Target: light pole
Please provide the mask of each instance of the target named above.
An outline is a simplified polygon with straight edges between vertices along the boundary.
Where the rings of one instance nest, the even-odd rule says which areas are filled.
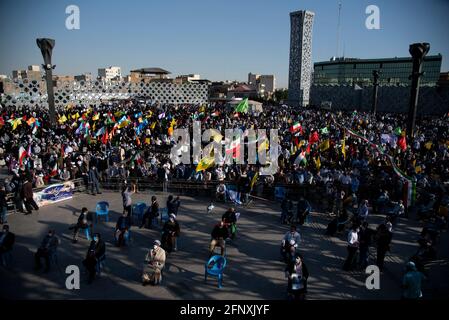
[[[36,41],[37,45],[40,49],[44,60],[44,64],[42,65],[45,71],[47,91],[49,110],[50,123],[53,127],[56,123],[55,114],[54,95],[52,75],[52,71],[55,67],[51,62],[52,51],[55,44],[55,40],[46,38],[37,38]]]
[[[379,86],[378,80],[380,75],[380,73],[378,70],[374,70],[372,71],[373,79],[373,86],[374,84],[373,91],[372,112],[375,117],[377,110],[378,89],[378,85]]]
[[[413,69],[412,73],[409,78],[412,80],[411,87],[411,93],[409,111],[408,117],[407,132],[407,138],[411,141],[413,140],[415,128],[416,116],[417,108],[419,93],[419,89],[420,77],[424,74],[422,71],[422,63],[426,55],[429,51],[430,47],[430,43],[415,43],[410,45],[409,50],[412,57],[413,65]]]

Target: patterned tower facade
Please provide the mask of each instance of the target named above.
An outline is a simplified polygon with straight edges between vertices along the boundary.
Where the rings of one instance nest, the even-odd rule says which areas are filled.
[[[290,13],[291,29],[289,68],[289,76],[288,97],[289,103],[295,106],[307,106],[309,102],[310,91],[312,79],[312,32],[314,16],[315,14],[309,11],[296,11]]]

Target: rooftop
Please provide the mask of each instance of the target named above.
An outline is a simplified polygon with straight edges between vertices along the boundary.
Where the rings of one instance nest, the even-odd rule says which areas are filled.
[[[161,68],[153,67],[149,67],[151,68],[143,68],[132,70],[130,71],[133,72],[144,74],[170,74],[172,73],[168,71]]]

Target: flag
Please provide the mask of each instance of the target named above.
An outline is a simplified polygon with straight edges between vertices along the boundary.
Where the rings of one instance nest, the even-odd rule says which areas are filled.
[[[56,162],[53,168],[50,173],[50,177],[56,176],[58,173],[58,167],[57,162]]]
[[[146,137],[145,140],[145,144],[150,144],[151,139],[149,138],[151,137]]]
[[[15,119],[11,119],[7,121],[12,125],[12,130],[14,131],[17,127],[17,126],[21,124],[21,122],[22,118],[19,118]]]
[[[32,126],[35,122],[37,120],[33,117],[30,118],[26,121],[29,126]]]
[[[27,152],[23,146],[20,146],[19,151],[19,157],[18,155],[19,161],[19,165],[22,166],[23,160],[27,155]]]
[[[428,142],[423,146],[428,150],[430,150],[432,147],[433,143],[430,141]]]
[[[269,149],[268,139],[264,139],[264,141],[260,144],[259,144],[258,148],[258,152],[262,152]]]
[[[212,117],[216,117],[219,116],[220,113],[218,111],[214,111],[211,115]]]
[[[243,113],[247,113],[248,111],[249,106],[248,103],[248,98],[246,98],[236,106],[235,111],[236,112]]]
[[[5,125],[5,121],[4,121],[3,117],[0,116],[0,128]]]
[[[214,163],[214,156],[207,156],[203,158],[202,158],[198,164],[196,168],[196,172],[202,171],[207,169],[213,165]]]
[[[306,151],[302,151],[299,155],[295,161],[295,164],[299,164],[304,163],[306,166],[307,162],[306,155]]]
[[[157,123],[155,122],[153,122],[150,127],[151,130],[155,130],[154,129]]]
[[[325,127],[320,130],[321,134],[329,134],[328,128],[326,127]]]
[[[295,132],[300,131],[302,135],[302,127],[299,122],[297,122],[289,128],[289,131],[292,133],[297,133]]]
[[[321,164],[320,156],[318,156],[316,157],[318,158],[314,159],[315,165],[317,170],[320,170]]]
[[[312,145],[317,142],[319,141],[319,136],[317,131],[314,131],[310,137],[309,138],[309,144],[313,144]]]
[[[230,145],[229,148],[226,149],[226,154],[231,154],[232,152],[232,158],[235,159],[239,158],[240,156],[240,137],[237,137],[237,139],[233,140]]]
[[[137,164],[142,164],[143,162],[143,161],[140,154],[141,153],[140,151],[136,153],[131,159],[131,163],[134,162],[139,163]]]
[[[105,127],[101,127],[103,128],[99,129],[95,135],[95,137],[97,137],[104,134],[106,132]]]
[[[92,117],[92,120],[95,121],[99,120],[99,113],[98,113],[96,114]]]
[[[165,112],[158,115],[158,119],[162,119],[165,118],[165,113]]]
[[[342,142],[341,151],[344,157],[345,160],[346,158],[346,148],[345,139],[343,139]]]
[[[102,144],[107,144],[108,138],[109,138],[108,131],[106,128],[105,134],[104,132],[102,139],[101,140]]]
[[[37,131],[38,126],[34,126],[33,131],[32,129],[32,134],[35,135]]]
[[[397,144],[403,152],[404,151],[408,148],[407,147],[406,139],[405,135],[402,135],[398,140]]]
[[[394,130],[394,134],[397,134],[395,135],[400,136],[402,133],[402,131],[400,127],[398,127]]]
[[[257,172],[252,179],[250,184],[250,188],[251,192],[254,186],[257,181],[259,174],[259,172]]]
[[[328,139],[324,140],[319,146],[319,150],[322,152],[323,152],[330,148],[330,140]]]
[[[65,123],[68,119],[67,118],[64,113],[60,118],[59,116],[58,122],[61,124]]]

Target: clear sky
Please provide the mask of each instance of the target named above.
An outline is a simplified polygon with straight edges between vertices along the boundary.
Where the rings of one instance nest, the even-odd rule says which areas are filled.
[[[313,31],[313,62],[327,60],[336,54],[338,0],[126,0],[37,0],[33,1],[17,0],[0,0],[0,74],[11,74],[12,69],[23,69],[32,64],[42,64],[42,57],[34,39],[41,37],[48,37],[57,40],[53,53],[53,62],[56,66],[55,73],[60,75],[90,72],[96,76],[98,67],[120,66],[123,74],[128,74],[131,69],[143,67],[160,67],[170,71],[174,74],[199,73],[201,77],[213,80],[246,80],[249,72],[275,75],[278,87],[287,87],[290,31],[289,12],[306,9],[316,13]],[[442,72],[449,70],[449,0],[342,0],[340,54],[347,57],[370,58],[402,56],[409,56],[408,49],[410,43],[428,41],[431,45],[430,54],[443,54]],[[66,15],[65,8],[72,3],[80,8],[80,30],[67,30],[65,26]],[[380,8],[380,30],[369,30],[365,28],[366,7],[373,4]]]

